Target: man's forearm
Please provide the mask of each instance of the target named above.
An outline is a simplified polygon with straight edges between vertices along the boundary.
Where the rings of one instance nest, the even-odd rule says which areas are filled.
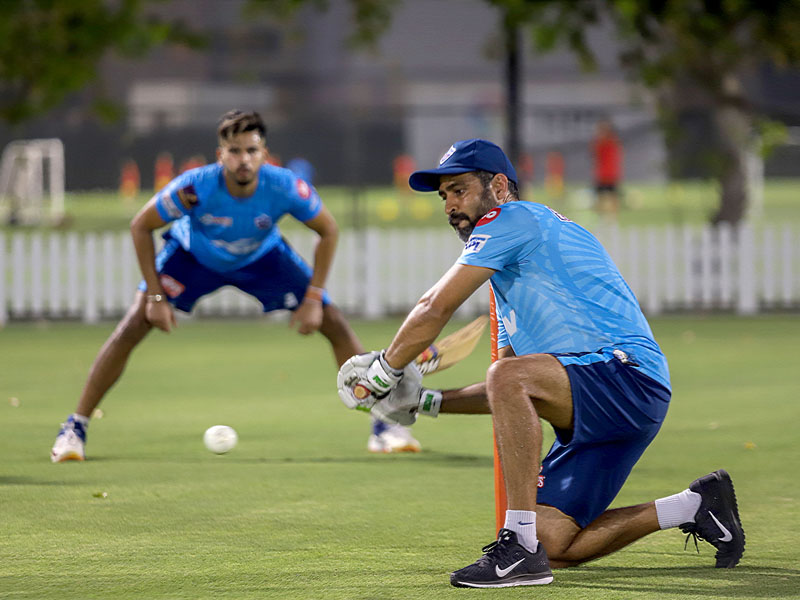
[[[440,413],[463,414],[489,414],[490,411],[486,394],[486,389],[485,382],[481,382],[462,388],[443,391]]]
[[[386,352],[385,357],[389,365],[400,370],[413,360],[424,350],[432,344],[452,315],[452,311],[444,312],[435,308],[433,303],[425,296],[412,310],[398,331]]]
[[[401,369],[409,363],[421,352],[431,345],[455,312],[482,284],[486,282],[494,271],[487,268],[463,265],[455,263],[417,303],[395,336],[385,355],[386,360],[392,368]]]
[[[313,272],[309,285],[318,288],[324,288],[327,280],[334,257],[338,240],[338,236],[335,232],[321,236],[318,241],[315,249],[314,256]]]
[[[163,290],[159,280],[155,265],[155,248],[151,231],[142,227],[132,226],[131,231],[134,246],[138,262],[143,278],[146,282],[148,294],[163,294]]]

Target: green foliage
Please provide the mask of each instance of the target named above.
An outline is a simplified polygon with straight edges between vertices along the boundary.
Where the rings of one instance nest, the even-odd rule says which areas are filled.
[[[100,0],[5,0],[0,3],[0,119],[13,123],[32,118],[57,106],[71,93],[82,89],[95,79],[100,61],[111,50],[128,57],[141,56],[153,47],[169,42],[181,43],[197,47],[203,40],[176,23],[167,23],[146,14],[145,5],[154,0],[120,0],[116,2]],[[103,97],[97,102],[102,114],[107,118],[114,114]]]
[[[352,12],[353,30],[347,39],[350,46],[359,48],[372,47],[389,26],[391,22],[392,12],[399,0],[347,0]],[[295,16],[298,11],[305,6],[310,6],[317,10],[326,10],[329,6],[329,0],[248,0],[247,11],[252,14],[268,14],[287,20]]]
[[[90,424],[87,462],[52,465],[47,455],[60,422],[74,406],[90,362],[114,325],[14,324],[0,331],[3,366],[0,420],[3,424],[0,541],[0,597],[30,599],[224,598],[428,600],[438,598],[464,599],[464,591],[449,586],[448,573],[475,560],[494,532],[490,417],[441,415],[438,419],[421,418],[414,429],[425,450],[414,456],[370,456],[366,451],[368,418],[343,407],[334,390],[335,366],[321,336],[303,337],[280,323],[200,320],[185,322],[171,335],[154,332],[135,353],[122,379],[103,404],[104,416]],[[613,506],[633,505],[682,490],[696,477],[722,466],[733,475],[748,546],[740,566],[732,570],[713,569],[713,547],[701,542],[698,555],[677,530],[658,532],[617,553],[575,569],[556,571],[553,585],[504,590],[490,597],[607,600],[796,598],[800,583],[798,544],[800,483],[792,473],[800,458],[794,424],[800,419],[800,383],[776,357],[795,355],[800,323],[793,315],[754,318],[666,318],[653,321],[655,336],[669,357],[675,393],[667,419],[659,435],[637,465]],[[465,362],[429,379],[432,385],[449,386],[475,381],[487,367],[488,338]],[[202,447],[202,431],[217,423],[236,427],[240,445],[227,455],[214,456]],[[387,345],[399,322],[353,323],[368,349]]]
[[[777,147],[786,143],[789,137],[786,125],[780,122],[770,119],[765,118],[758,121],[757,125],[761,142],[761,157],[767,159]]]
[[[283,19],[287,19],[295,15],[296,12],[305,6],[311,6],[317,10],[326,10],[328,6],[328,0],[249,0],[245,9],[246,13],[252,15],[267,13]]]
[[[590,47],[587,40],[587,29],[604,18],[613,23],[622,48],[620,60],[635,76],[649,86],[655,86],[680,76],[689,76],[697,85],[715,94],[725,94],[724,79],[725,75],[761,61],[769,61],[779,65],[795,65],[800,63],[800,1],[762,2],[755,0],[701,0],[649,1],[617,0],[601,3],[590,0],[556,0],[521,3],[530,10],[519,11],[520,0],[489,0],[492,4],[504,10],[521,25],[529,26],[537,47],[543,50],[551,50],[559,43],[565,43],[582,57],[585,64],[592,64]]]
[[[580,0],[572,2],[562,2],[550,0],[489,0],[490,4],[496,6],[502,13],[507,24],[525,28],[530,31],[536,48],[543,51],[553,51],[559,44],[564,43],[576,54],[585,68],[590,69],[595,66],[595,59],[585,37],[586,26],[598,23],[601,15],[598,3],[590,0]]]

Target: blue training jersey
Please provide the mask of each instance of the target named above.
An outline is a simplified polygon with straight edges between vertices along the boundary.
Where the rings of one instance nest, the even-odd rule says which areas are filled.
[[[498,323],[498,347],[511,346],[516,355],[539,353],[553,353],[562,364],[581,364],[623,356],[619,351],[626,353],[629,364],[670,389],[668,366],[634,295],[603,246],[590,232],[544,205],[525,201],[514,201],[493,209],[479,221],[458,260],[460,264],[486,267],[495,270],[490,281],[496,300]]]
[[[157,194],[156,207],[161,217],[168,222],[174,221],[170,230],[171,235],[203,265],[217,272],[226,272],[242,268],[264,255],[278,243],[281,236],[277,223],[283,215],[289,214],[303,223],[319,214],[323,204],[314,188],[287,169],[265,164],[259,168],[258,185],[251,197],[239,198],[231,196],[227,189],[224,177],[224,167],[218,163],[187,171],[174,179]]]

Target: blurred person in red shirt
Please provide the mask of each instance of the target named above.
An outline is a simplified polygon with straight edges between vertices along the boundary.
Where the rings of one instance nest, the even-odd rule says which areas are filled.
[[[620,203],[620,194],[619,187],[622,175],[623,148],[610,120],[602,119],[597,123],[595,136],[592,141],[592,150],[594,169],[594,180],[596,196],[596,208],[600,214],[616,219]]]

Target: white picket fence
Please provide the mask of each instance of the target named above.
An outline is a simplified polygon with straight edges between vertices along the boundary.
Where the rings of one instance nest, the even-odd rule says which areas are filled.
[[[690,310],[719,310],[748,314],[777,309],[800,310],[800,229],[797,225],[744,227],[681,227],[609,228],[596,231],[648,314]],[[130,304],[140,276],[129,234],[24,233],[0,234],[0,324],[17,319],[81,319],[87,323],[121,316]],[[370,229],[362,232],[343,232],[328,287],[334,301],[350,315],[371,318],[407,312],[419,297],[450,267],[460,252],[461,244],[448,228],[418,231]],[[261,313],[258,301],[232,288],[225,288],[201,300],[194,314],[202,316],[247,316]],[[464,317],[487,311],[489,290],[485,286],[458,311]],[[286,237],[303,256],[312,257],[314,237],[299,231]]]

